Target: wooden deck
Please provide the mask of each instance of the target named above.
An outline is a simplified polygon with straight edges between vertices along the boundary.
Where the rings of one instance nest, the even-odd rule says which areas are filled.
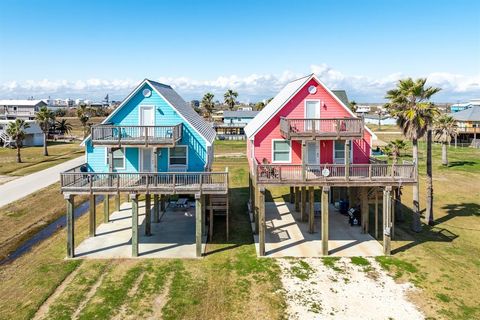
[[[356,118],[304,119],[292,119],[282,117],[280,121],[280,132],[285,139],[304,140],[316,139],[317,140],[328,140],[332,139],[341,140],[363,139],[364,124],[363,119]]]
[[[166,194],[227,194],[228,190],[228,172],[160,172],[156,173],[152,172],[138,173],[107,173],[79,172],[78,167],[68,172],[61,173],[61,189],[64,194],[106,194],[129,193]]]
[[[413,164],[401,164],[393,165],[376,163],[374,164],[351,164],[347,166],[343,164],[299,165],[281,164],[257,164],[254,169],[254,173],[258,184],[271,185],[310,186],[324,185],[335,186],[376,186],[406,184],[412,184],[416,182],[415,167]]]
[[[124,145],[135,146],[174,146],[178,141],[182,139],[182,123],[174,126],[123,126],[100,124],[92,127],[91,136],[93,145],[99,145],[116,147],[120,147]]]

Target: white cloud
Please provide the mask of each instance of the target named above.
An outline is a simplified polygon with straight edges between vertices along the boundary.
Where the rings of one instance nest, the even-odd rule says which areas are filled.
[[[300,73],[286,71],[280,74],[253,74],[246,76],[230,75],[208,80],[201,80],[184,77],[160,77],[155,80],[172,85],[183,96],[187,99],[199,98],[207,91],[213,92],[218,100],[222,100],[223,94],[226,90],[231,88],[239,92],[239,99],[243,101],[253,101],[274,96],[286,83],[304,75]],[[112,98],[123,99],[142,79],[116,79],[112,80],[98,79],[77,80],[75,81],[43,79],[38,81],[29,80],[25,81],[8,81],[0,84],[0,98],[23,98],[31,96],[41,98],[49,96],[58,97],[101,99],[108,92]],[[398,80],[407,76],[401,73],[393,73],[380,78],[374,78],[358,75],[347,75],[325,64],[310,65],[310,71],[318,75],[321,80],[329,87],[333,89],[345,89],[351,99],[355,99],[359,102],[371,102],[382,101],[386,91],[394,87]],[[480,74],[475,76],[467,76],[442,72],[436,72],[427,75],[429,85],[441,87],[442,91],[438,95],[435,101],[449,101],[466,100],[480,96]]]

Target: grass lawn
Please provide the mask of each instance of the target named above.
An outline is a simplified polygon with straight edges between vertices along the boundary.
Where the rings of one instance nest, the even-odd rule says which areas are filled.
[[[35,147],[25,147],[21,149],[21,153],[22,163],[16,163],[16,149],[6,148],[0,148],[0,175],[21,176],[45,169],[68,160],[76,158],[84,154],[84,149],[80,147],[78,142],[71,143],[55,142],[48,142],[48,148],[49,156],[43,156],[43,146]]]
[[[256,258],[246,207],[248,192],[248,168],[245,158],[218,157],[214,164],[215,169],[222,170],[228,165],[230,174],[231,229],[228,243],[221,231],[215,234],[213,242],[207,245],[207,256],[201,259],[83,260],[65,260],[66,233],[63,229],[38,245],[30,252],[8,265],[0,266],[0,319],[26,319],[32,317],[45,300],[52,294],[65,278],[70,277],[52,303],[47,318],[58,319],[70,319],[73,315],[82,319],[117,317],[134,319],[151,316],[167,319],[266,319],[279,319],[283,317],[285,308],[278,267],[274,259]],[[450,149],[451,166],[443,169],[440,164],[440,145],[434,147],[434,161],[435,215],[437,222],[435,228],[424,226],[424,232],[415,235],[410,231],[408,210],[411,205],[411,188],[404,188],[403,200],[406,222],[396,224],[396,236],[392,244],[395,255],[376,259],[399,281],[410,280],[422,290],[411,297],[430,317],[454,319],[474,319],[480,317],[477,292],[480,285],[480,162],[480,150],[466,149]],[[216,153],[241,152],[243,141],[216,143]],[[88,216],[82,216],[76,224],[76,244],[88,235]],[[421,163],[421,208],[425,205],[424,167]],[[288,189],[272,189],[272,197],[288,194]],[[223,221],[215,220],[216,230],[222,230]],[[424,162],[424,149],[421,145],[421,162]],[[64,202],[59,199],[59,208]]]

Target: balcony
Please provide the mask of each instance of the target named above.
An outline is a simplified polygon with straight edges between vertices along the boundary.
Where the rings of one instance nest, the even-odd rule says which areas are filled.
[[[196,193],[213,194],[226,194],[228,191],[228,172],[156,172],[134,173],[108,173],[80,172],[80,166],[66,172],[61,173],[60,179],[62,192],[74,194],[106,194],[129,193],[147,193],[170,194],[192,194]]]
[[[95,145],[99,145],[119,147],[124,145],[133,146],[156,146],[173,147],[182,137],[182,123],[174,126],[121,126],[100,124],[92,127],[91,134],[92,143]]]
[[[348,167],[343,164],[299,165],[281,164],[257,164],[254,169],[256,177],[258,183],[268,184],[303,185],[315,185],[348,186],[363,186],[386,185],[411,184],[416,182],[415,167],[413,164],[383,164],[350,164]]]
[[[363,119],[357,118],[340,118],[318,119],[289,119],[282,117],[280,121],[280,132],[285,139],[302,140],[316,139],[319,140],[329,140],[334,139],[338,140],[359,139],[363,139],[364,123]]]

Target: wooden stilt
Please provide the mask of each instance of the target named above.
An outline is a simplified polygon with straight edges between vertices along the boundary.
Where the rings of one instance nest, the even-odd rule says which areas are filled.
[[[292,205],[294,202],[294,187],[290,187],[289,200]]]
[[[117,194],[115,198],[115,209],[117,212],[120,211],[121,199],[120,200],[121,195],[119,194]]]
[[[295,193],[295,211],[298,212],[300,211],[300,204],[299,206],[300,200],[300,188],[298,187],[294,187]]]
[[[202,207],[203,200],[202,202],[203,195],[199,194],[196,194],[195,197],[196,202],[195,203],[196,215],[195,213],[196,221],[196,256],[201,258],[202,254],[202,215],[203,208]]]
[[[369,232],[369,214],[368,193],[368,188],[366,187],[362,187],[360,193],[361,191],[361,220],[362,232],[365,234]]]
[[[205,202],[206,200],[204,199],[208,196],[207,195],[203,195],[201,198],[202,204],[202,226],[202,236],[205,236],[206,234],[206,230],[205,225],[206,217]]]
[[[255,222],[254,220],[255,230],[255,234],[258,234],[259,232],[259,213],[260,199],[259,201],[260,195],[260,187],[257,186],[255,189],[255,205],[254,216]]]
[[[150,194],[146,194],[145,197],[145,235],[147,236],[151,236],[151,196]]]
[[[392,187],[388,186],[384,188],[383,195],[383,219],[384,231],[383,229],[384,234],[383,239],[384,255],[390,255],[391,253],[391,206],[391,188]]]
[[[64,197],[66,201],[66,207],[67,211],[66,216],[67,238],[67,257],[72,259],[75,255],[74,250],[74,197],[73,195],[65,194]]]
[[[109,204],[110,196],[108,195],[104,195],[104,222],[107,223],[109,222],[109,215],[110,209]]]
[[[394,189],[391,194],[391,217],[391,239],[392,241],[395,237],[395,217],[396,199],[397,191],[398,190]]]
[[[348,197],[349,207],[351,208],[355,206],[356,205],[355,196],[355,191],[353,187],[348,187]]]
[[[226,239],[228,242],[229,238],[229,194],[228,189],[227,187],[226,200],[226,213],[225,211],[226,217],[225,216],[226,221]],[[229,170],[227,166],[225,170],[227,174],[227,186],[229,186],[229,177],[228,172]]]
[[[314,187],[309,187],[309,233],[314,233],[314,220],[315,208],[314,203],[315,205],[314,195],[315,197],[314,191]]]
[[[301,194],[300,213],[300,221],[304,222],[305,220],[306,222],[306,202],[307,198],[306,193],[306,187],[301,187]]]
[[[139,244],[138,223],[138,194],[130,194],[129,198],[132,204],[132,257],[137,257],[139,253]]]
[[[258,205],[259,209],[259,255],[264,257],[265,253],[265,234],[266,228],[265,213],[265,189],[264,187],[260,187],[259,194],[259,201]]]
[[[375,238],[378,239],[378,222],[379,224],[378,218],[379,214],[378,197],[378,193],[376,189],[375,191]]]
[[[160,221],[159,201],[159,196],[158,194],[154,194],[153,197],[154,201],[153,210],[153,222],[155,223],[159,223]]]
[[[212,242],[213,240],[213,215],[214,211],[212,207],[212,200],[210,196],[209,198],[209,208],[210,206],[209,213],[209,241]]]
[[[95,199],[96,201],[96,196],[92,194],[91,193],[89,200],[89,235],[90,237],[94,237],[95,236],[96,222],[96,204]]]
[[[328,254],[329,227],[329,206],[328,202],[330,190],[330,186],[325,186],[322,188],[321,205],[321,225],[322,230],[321,234],[322,238],[322,255],[327,256]]]
[[[165,204],[166,200],[165,197],[167,197],[163,194],[161,194],[160,197],[160,210],[163,214],[165,212],[166,208]]]

